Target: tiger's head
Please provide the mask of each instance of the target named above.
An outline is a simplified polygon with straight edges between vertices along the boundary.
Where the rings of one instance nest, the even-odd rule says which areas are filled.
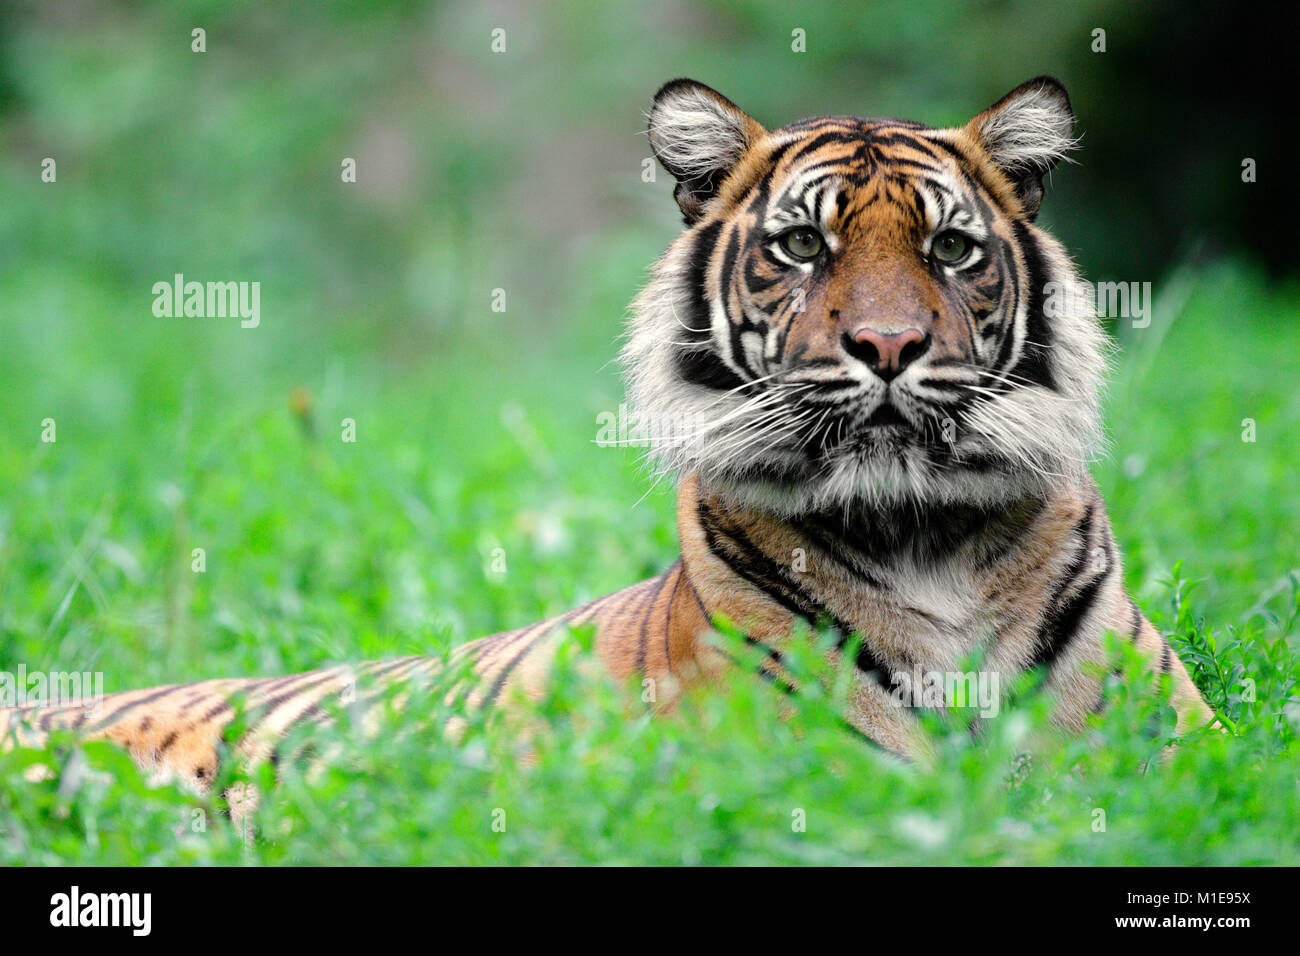
[[[661,165],[678,181],[674,194],[688,227],[661,257],[635,303],[624,353],[631,402],[660,469],[699,473],[708,486],[782,515],[853,506],[997,505],[1082,476],[1099,439],[1098,392],[1106,361],[1106,338],[1063,247],[1034,223],[1046,175],[1076,143],[1068,94],[1056,79],[1041,76],[1020,86],[960,128],[935,129],[910,121],[839,116],[808,119],[770,132],[717,91],[689,79],[670,82],[657,93],[647,118],[650,144]]]

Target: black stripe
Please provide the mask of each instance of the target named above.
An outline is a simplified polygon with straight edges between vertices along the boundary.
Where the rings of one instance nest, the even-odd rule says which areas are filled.
[[[725,300],[728,291],[725,284],[731,277],[738,252],[741,229],[739,225],[734,225],[731,231],[724,254],[720,279],[720,293]]]
[[[794,685],[770,670],[760,665],[753,671],[756,675],[765,680],[772,683],[780,689],[787,695],[794,695],[798,692]],[[736,667],[743,667],[745,663],[723,648],[715,648]]]
[[[687,575],[687,583],[700,611],[705,619],[706,623],[712,626],[712,618],[710,613],[706,607],[691,579]]]
[[[750,635],[745,634],[744,639],[749,646],[755,647],[765,652],[767,660],[778,665],[784,663],[780,652]],[[707,624],[712,625],[712,617],[685,569],[684,565],[679,579],[684,578]],[[766,678],[777,679],[775,675],[760,666],[757,672]],[[722,649],[717,650],[735,664],[739,665],[739,661]],[[792,685],[785,684],[792,690]]]
[[[870,587],[877,590],[887,590],[885,584],[862,565],[847,542],[835,536],[834,530],[819,516],[809,516],[809,519],[799,523],[798,530],[814,544],[851,573],[862,580]],[[820,527],[820,532],[813,527],[813,521],[817,521]]]
[[[1019,320],[1020,310],[1020,279],[1015,267],[1014,259],[1009,250],[1011,245],[1002,239],[997,244],[999,261],[1008,264],[1007,272],[1011,283],[1010,307],[1009,314],[1005,315],[1000,329],[1002,336],[998,354],[993,363],[993,368],[998,374],[990,371],[990,378],[994,380],[1000,389],[1008,389],[1012,387],[1006,374],[1011,361],[1011,351],[1014,346],[1016,324]],[[1028,337],[1028,329],[1026,328],[1026,340]],[[1005,300],[998,304],[1005,305]],[[1030,276],[1031,285],[1034,279]]]
[[[712,617],[686,571],[686,567],[679,557],[676,562],[682,565],[676,583],[680,583],[684,579],[706,623],[712,625]],[[783,665],[784,661],[779,650],[746,633],[745,644],[762,651],[767,661],[779,666]],[[786,693],[794,693],[794,685],[760,664],[754,672],[764,679],[774,683]],[[715,650],[738,667],[742,664],[724,648],[719,648],[715,646]],[[675,584],[672,593],[677,593]]]
[[[1131,616],[1131,620],[1129,637],[1131,641],[1135,641],[1141,629],[1142,617],[1140,610],[1133,599],[1129,596],[1128,601]],[[1097,699],[1090,711],[1094,714],[1100,714],[1104,708],[1105,700],[1105,688],[1104,684],[1099,688]],[[1123,676],[1123,669],[1122,664],[1117,666],[1109,673],[1117,680],[1121,680]]]
[[[581,626],[594,618],[605,606],[622,592],[613,592],[589,602],[579,608],[566,612],[554,620],[554,627],[563,624],[567,624],[572,627]]]
[[[872,144],[887,146],[901,145],[927,155],[937,162],[940,158],[934,147],[934,141],[913,133],[894,129],[872,132],[871,139]],[[914,164],[913,160],[890,159],[891,165],[903,162]],[[933,164],[927,168],[934,169]]]
[[[705,503],[700,501],[699,516],[709,550],[739,576],[748,581],[773,600],[816,627],[825,619],[840,633],[837,647],[844,647],[854,632],[853,628],[821,605],[788,576],[784,568],[751,542],[742,530],[733,526],[724,528],[717,522]],[[891,672],[877,656],[864,637],[860,643],[856,661],[858,668],[865,674],[887,675]],[[732,548],[723,547],[723,538],[730,540]]]
[[[1029,667],[1045,666],[1050,668],[1076,635],[1083,620],[1093,605],[1101,587],[1114,570],[1114,562],[1109,554],[1105,571],[1078,587],[1068,598],[1059,598],[1046,614],[1036,636],[1036,651]],[[1089,503],[1086,513],[1074,530],[1080,535],[1080,550],[1077,557],[1061,580],[1059,594],[1064,594],[1082,576],[1089,560],[1096,506],[1095,501]]]
[[[649,637],[649,621],[655,605],[667,582],[669,569],[659,576],[646,602],[644,612],[641,617],[637,655],[636,669],[638,674],[645,675]]]
[[[223,700],[213,707],[199,719],[201,723],[206,723],[225,711],[230,710],[230,705],[228,701]]]
[[[1072,597],[1056,610],[1039,634],[1040,648],[1031,666],[1046,665],[1049,669],[1077,632],[1082,621],[1095,601],[1098,592],[1109,572],[1109,570],[1083,587]]]
[[[765,292],[784,281],[786,277],[779,271],[774,271],[769,278],[758,274],[759,265],[770,264],[774,270],[782,270],[785,266],[765,252],[761,257],[752,257],[746,261],[743,271],[744,284],[751,296],[760,293]]]
[[[682,560],[680,555],[669,570],[677,570],[672,591],[669,597],[664,628],[664,650],[666,666],[669,674],[673,674],[671,652],[672,615],[678,591],[685,572]]]
[[[808,141],[796,144],[798,149],[791,158],[793,162],[831,143],[846,144],[854,142],[856,138],[853,133],[846,131],[834,131],[819,134]]]
[[[286,692],[270,699],[259,703],[254,709],[256,723],[250,724],[248,731],[252,731],[263,724],[286,703],[301,696],[304,692],[333,680],[343,677],[344,675],[333,673],[328,673],[301,686],[297,686]]]
[[[688,333],[698,341],[707,340],[711,335],[711,319],[707,291],[707,276],[709,267],[723,223],[719,219],[702,228],[697,235],[691,252],[686,281],[689,296]]]
[[[727,365],[710,347],[690,349],[680,349],[677,353],[677,365],[679,374],[685,382],[720,391],[729,391],[743,387],[746,382]]]
[[[192,685],[169,685],[144,697],[125,705],[121,708],[105,716],[90,729],[95,730],[103,729],[117,722],[123,715],[131,713],[136,708],[167,696],[176,691]],[[42,725],[42,729],[47,729],[46,725]]]
[[[1010,371],[1015,376],[1053,390],[1057,387],[1050,368],[1050,353],[1053,337],[1044,313],[1046,271],[1038,244],[1026,224],[1020,221],[1013,221],[1013,229],[1020,245],[1026,265],[1027,294],[1025,346],[1017,363]]]
[[[786,578],[784,572],[769,556],[757,549],[743,532],[733,527],[724,528],[705,503],[699,503],[699,517],[709,550],[735,573],[757,587],[761,591],[788,610],[816,625],[820,610],[814,600]],[[724,546],[724,539],[730,540],[730,548]]]
[[[553,627],[545,627],[540,629],[539,633],[527,641],[517,654],[498,673],[494,681],[484,704],[484,708],[496,702],[503,690],[508,677],[539,642],[553,632]]]
[[[547,625],[550,621],[542,621],[505,633],[504,637],[493,650],[494,654],[508,651],[526,639],[538,629]],[[485,661],[485,670],[490,670],[495,662]]]
[[[1005,557],[1012,549],[1023,541],[1025,535],[1046,508],[1045,499],[1033,498],[1026,503],[1012,510],[1016,513],[1008,515],[1008,522],[1000,528],[995,526],[990,528],[992,540],[976,560],[975,568],[980,571],[985,571],[992,567]]]

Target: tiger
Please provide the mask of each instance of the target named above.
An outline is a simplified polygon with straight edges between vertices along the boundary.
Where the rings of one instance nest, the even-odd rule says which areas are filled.
[[[961,127],[935,128],[907,120],[828,115],[768,130],[723,95],[692,79],[675,79],[658,90],[646,115],[649,147],[675,183],[673,195],[684,224],[633,301],[621,355],[630,406],[654,435],[647,452],[653,474],[674,477],[680,554],[662,573],[554,618],[463,644],[451,656],[473,675],[465,706],[487,709],[543,695],[559,648],[580,628],[592,634],[591,655],[613,679],[709,687],[744,665],[789,688],[788,645],[811,626],[829,630],[825,653],[852,676],[843,721],[866,740],[905,758],[924,750],[917,708],[898,705],[901,675],[955,673],[974,655],[1005,684],[1036,668],[1053,702],[1052,722],[1065,733],[1079,733],[1102,703],[1108,634],[1133,644],[1168,685],[1179,736],[1215,721],[1179,656],[1129,595],[1107,510],[1087,466],[1101,448],[1100,391],[1110,360],[1109,340],[1062,244],[1036,223],[1047,175],[1077,147],[1075,116],[1064,84],[1044,75],[1021,84]],[[57,729],[118,743],[146,770],[204,792],[221,771],[222,737],[238,710],[248,715],[241,752],[265,755],[295,727],[324,719],[360,676],[390,686],[440,671],[448,659],[431,654],[283,676],[213,680],[113,693],[96,706],[22,707],[0,712],[0,733],[11,743],[36,744]],[[738,630],[758,664],[715,639],[722,622]]]

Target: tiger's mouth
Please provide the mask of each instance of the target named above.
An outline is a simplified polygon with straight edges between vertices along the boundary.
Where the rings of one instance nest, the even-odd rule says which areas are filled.
[[[885,398],[869,416],[861,423],[860,428],[873,430],[893,426],[914,429],[914,425],[904,417],[901,411],[889,400]]]
[[[818,426],[806,434],[798,444],[809,460],[825,462],[843,455],[859,458],[897,458],[909,449],[918,449],[930,443],[939,433],[937,425],[924,416],[916,422],[886,395],[869,412],[859,409],[847,408],[834,415],[819,420]]]

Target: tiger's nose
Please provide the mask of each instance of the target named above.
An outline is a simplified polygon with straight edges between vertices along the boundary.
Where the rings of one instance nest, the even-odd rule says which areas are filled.
[[[886,334],[865,326],[851,335],[844,333],[844,347],[849,354],[865,363],[884,381],[889,382],[928,350],[932,337],[913,327],[898,333]]]

